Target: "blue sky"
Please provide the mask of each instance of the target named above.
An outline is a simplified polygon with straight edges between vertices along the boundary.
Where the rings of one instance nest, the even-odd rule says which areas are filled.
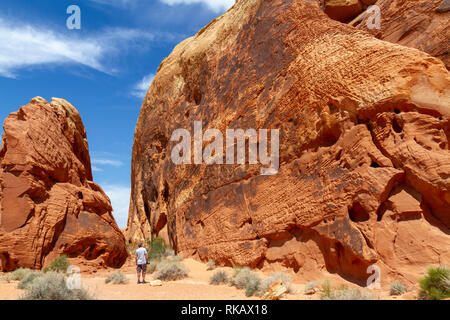
[[[86,0],[82,1],[48,0],[0,0],[0,119],[2,123],[9,113],[17,110],[36,96],[41,96],[49,101],[54,97],[64,98],[78,109],[86,126],[95,182],[99,183],[111,199],[116,220],[121,228],[126,227],[130,192],[131,151],[135,126],[143,98],[162,59],[169,55],[175,45],[187,37],[191,36],[233,4],[235,0]],[[69,30],[66,25],[67,9],[72,4],[81,8],[81,30]]]

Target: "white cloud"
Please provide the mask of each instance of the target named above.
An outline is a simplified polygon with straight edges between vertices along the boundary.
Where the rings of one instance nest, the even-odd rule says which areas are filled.
[[[187,5],[194,4],[202,4],[213,11],[217,13],[224,11],[230,8],[235,4],[235,0],[158,0],[161,2],[171,6],[176,5],[183,4]],[[119,7],[129,7],[136,4],[139,0],[90,0],[92,1],[101,4],[114,6]]]
[[[132,95],[133,95],[139,98],[144,98],[155,76],[155,74],[151,73],[150,74],[144,77],[140,82],[136,83],[132,91]]]
[[[17,24],[10,21],[6,21],[0,18],[0,76],[9,77],[15,77],[16,72],[21,69],[40,65],[53,64],[51,65],[68,64],[77,64],[86,66],[105,73],[111,73],[115,70],[106,66],[104,61],[106,57],[111,58],[112,54],[120,53],[119,47],[125,47],[124,43],[128,46],[131,41],[153,40],[155,37],[151,34],[136,30],[124,29],[114,29],[104,30],[101,34],[81,38],[73,33],[67,33],[57,32],[41,26],[34,26],[21,23]]]
[[[106,159],[93,159],[92,162],[92,164],[103,165],[107,165],[111,166],[118,167],[122,166],[124,164],[122,162],[118,160]]]
[[[126,6],[134,3],[137,0],[92,0],[90,1],[95,2],[101,4],[116,6]]]
[[[215,12],[218,12],[226,10],[230,8],[234,5],[235,1],[236,0],[160,0],[160,1],[169,5],[186,4],[195,4],[199,3],[205,5]]]
[[[108,196],[110,198],[113,209],[113,215],[120,229],[124,229],[127,225],[129,204],[131,192],[131,188],[123,185],[105,184],[104,185],[100,184],[105,192]]]
[[[92,171],[95,172],[101,172],[104,170],[96,166],[92,166]]]

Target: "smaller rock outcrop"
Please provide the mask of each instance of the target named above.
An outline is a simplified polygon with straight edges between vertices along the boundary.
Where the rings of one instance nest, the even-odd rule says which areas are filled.
[[[69,258],[87,260],[92,265],[119,267],[125,262],[127,255],[125,240],[111,213],[112,209],[109,199],[100,187],[93,182],[86,132],[78,111],[69,103],[62,99],[53,99],[50,104],[42,98],[38,97],[31,100],[29,104],[10,114],[4,123],[4,131],[0,153],[0,270],[10,271],[20,267],[39,269],[48,264],[58,255],[66,254]]]
[[[415,48],[421,50],[442,60],[448,69],[450,68],[450,0],[418,0],[414,1],[392,0],[378,0],[375,4],[379,7],[380,19],[380,28],[367,28],[367,22],[373,18],[373,14],[364,13],[351,23],[359,29],[367,31],[379,39]]]

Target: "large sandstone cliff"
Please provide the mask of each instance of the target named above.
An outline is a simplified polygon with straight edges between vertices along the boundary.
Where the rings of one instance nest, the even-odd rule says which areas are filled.
[[[132,165],[132,193],[126,238],[130,241],[155,236],[167,237],[177,251],[203,260],[214,259],[218,264],[260,266],[280,264],[306,275],[325,269],[356,281],[365,281],[367,267],[375,262],[383,269],[384,275],[400,276],[409,280],[417,277],[428,264],[450,262],[450,155],[449,151],[450,99],[450,76],[442,62],[421,51],[378,40],[367,33],[328,18],[315,2],[301,0],[283,1],[242,0],[222,16],[212,22],[195,36],[184,41],[163,61],[143,103],[135,132]],[[170,157],[175,142],[170,141],[173,130],[180,128],[192,129],[194,121],[202,121],[203,129],[216,128],[225,133],[225,129],[280,129],[280,170],[276,176],[260,176],[260,165],[175,165]]]
[[[38,97],[12,114],[5,120],[0,157],[0,269],[4,271],[14,270],[18,267],[41,268],[61,254],[66,254],[71,258],[87,261],[89,265],[118,267],[123,264],[127,256],[124,236],[118,228],[111,213],[112,209],[109,199],[100,187],[92,181],[91,165],[85,129],[78,112],[71,104],[62,99],[54,99],[49,103]]]

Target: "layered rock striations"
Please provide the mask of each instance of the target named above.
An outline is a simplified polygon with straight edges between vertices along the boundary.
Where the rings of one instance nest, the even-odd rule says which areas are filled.
[[[366,282],[367,268],[373,264],[380,266],[385,277],[416,279],[429,264],[450,263],[450,155],[449,151],[450,99],[450,76],[442,62],[421,51],[379,40],[362,31],[328,18],[316,3],[300,0],[250,1],[241,1],[194,36],[179,44],[162,63],[144,101],[135,131],[132,165],[132,193],[126,238],[130,241],[157,236],[167,237],[177,251],[205,261],[213,258],[218,264],[260,267],[276,264],[291,268],[300,274],[313,276],[317,270],[325,270],[355,281]],[[204,129],[219,129],[225,137],[226,129],[279,129],[279,152],[280,168],[277,175],[261,175],[259,164],[232,165],[175,165],[170,155],[177,141],[171,141],[172,133],[181,127],[193,132],[194,121],[201,121]]]
[[[374,16],[377,12],[365,12],[358,18],[354,20],[351,24],[362,30],[366,30],[378,38],[387,41],[419,49],[442,60],[449,70],[450,66],[450,0],[418,0],[414,1],[392,0],[378,0],[375,4],[379,7],[380,21],[379,28],[373,28]]]
[[[119,267],[126,261],[127,253],[124,237],[113,218],[110,200],[99,186],[93,182],[86,132],[78,111],[69,103],[62,99],[53,99],[50,103],[38,97],[8,116],[4,123],[4,131],[0,153],[0,252],[1,270],[8,271],[21,267],[40,269],[61,254],[67,254],[69,258],[80,259],[96,266]]]

